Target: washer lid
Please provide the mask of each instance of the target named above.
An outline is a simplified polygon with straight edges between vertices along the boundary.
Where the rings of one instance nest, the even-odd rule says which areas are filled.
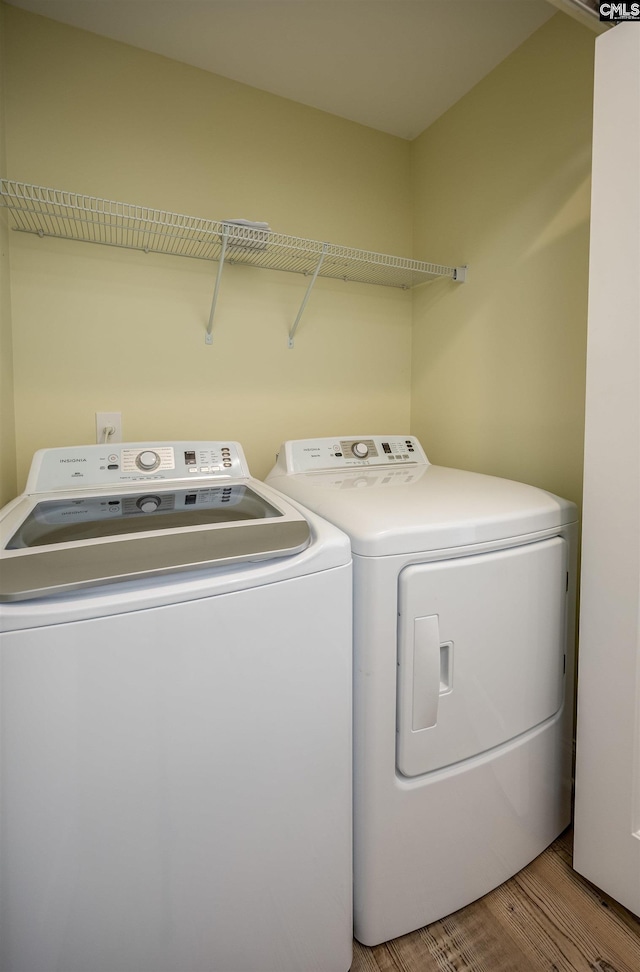
[[[215,482],[205,486],[199,484],[190,489],[141,489],[104,493],[87,496],[67,492],[45,499],[34,496],[16,530],[5,545],[5,549],[13,550],[159,531],[247,522],[270,518],[281,518],[283,513],[247,484]]]
[[[25,496],[5,509],[0,526],[0,601],[26,600],[141,578],[275,559],[301,553],[311,542],[311,531],[305,516],[256,480],[231,482],[194,483],[192,489],[132,489],[115,492],[95,491],[88,496],[72,491]]]
[[[34,455],[25,494],[0,511],[0,601],[32,599],[136,579],[280,558],[300,553],[311,544],[311,529],[303,513],[250,476],[242,448],[237,442],[194,440],[105,444],[41,450]]]
[[[348,469],[314,473],[280,474],[276,469],[268,476],[268,482],[336,525],[350,536],[353,553],[367,556],[382,556],[452,548],[510,538],[559,527],[578,518],[575,504],[535,487],[487,475],[432,465],[407,466],[393,468]]]
[[[15,556],[2,562],[0,593],[0,602],[44,597],[102,585],[214,567],[266,560],[292,555],[305,549],[310,541],[310,531],[305,519],[278,524],[270,523],[237,526],[231,530],[207,529],[128,538],[116,543],[95,544],[90,546],[63,546],[55,551],[48,547],[33,551],[20,551],[30,556]]]

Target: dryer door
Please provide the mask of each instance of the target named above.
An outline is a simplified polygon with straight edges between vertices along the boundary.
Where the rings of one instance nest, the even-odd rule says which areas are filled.
[[[551,718],[562,706],[564,690],[566,603],[568,553],[566,541],[557,537],[504,550],[406,567],[399,576],[397,764],[401,774],[412,777],[467,759],[501,744]]]

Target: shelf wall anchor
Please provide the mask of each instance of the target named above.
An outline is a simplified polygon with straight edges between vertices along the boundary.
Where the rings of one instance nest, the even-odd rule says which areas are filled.
[[[208,323],[206,331],[205,342],[208,345],[212,345],[213,341],[212,332],[213,323],[223,268],[229,233],[229,228],[225,226],[222,231],[222,242],[214,290]]]
[[[465,265],[454,268],[453,280],[461,283],[466,281],[468,269],[468,265]]]
[[[289,349],[294,349],[294,336],[306,306],[308,300],[321,268],[328,248],[328,244],[323,242],[322,252],[314,272],[309,283],[303,300],[293,325],[289,333],[288,344]]]

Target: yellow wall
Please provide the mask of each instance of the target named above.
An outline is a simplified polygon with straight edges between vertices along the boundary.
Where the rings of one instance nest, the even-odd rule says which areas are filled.
[[[579,501],[581,495],[587,295],[589,194],[594,33],[559,13],[414,142],[413,173],[415,192],[415,258],[436,252],[441,261],[470,264],[469,282],[453,290],[437,282],[414,292],[412,403],[412,430],[423,442],[432,461],[527,481]]]
[[[596,35],[558,13],[413,144],[164,58],[6,6],[7,175],[16,179],[217,219],[235,217],[265,220],[278,232],[451,264],[470,263],[468,284],[439,281],[408,292],[319,280],[290,352],[285,341],[307,284],[301,276],[226,266],[211,348],[203,345],[216,265],[11,233],[10,237],[18,487],[22,486],[33,451],[38,447],[94,441],[94,411],[122,410],[125,439],[233,437],[243,442],[254,474],[265,475],[283,438],[408,428],[420,437],[432,461],[523,479],[579,500],[581,486],[593,43]],[[11,481],[12,448],[8,442],[1,455],[5,479]]]
[[[9,234],[5,211],[0,208],[0,507],[14,496],[17,488],[16,477],[16,454],[14,409],[13,360],[11,318],[9,257]],[[5,117],[4,106],[5,84],[4,76],[5,56],[5,39],[4,6],[0,4],[0,172],[5,170]]]
[[[295,350],[287,350],[287,336],[307,286],[303,276],[235,267],[225,268],[211,348],[204,345],[216,264],[13,234],[11,240],[15,400],[19,477],[22,483],[33,451],[38,447],[95,441],[94,413],[98,410],[122,410],[124,438],[234,438],[243,442],[253,473],[266,475],[281,439],[339,431],[403,430],[409,425],[411,295],[398,290],[319,280],[297,332]],[[239,217],[267,221],[276,232],[391,253],[411,255],[410,143],[191,67],[6,6],[7,35],[7,173],[11,178],[216,219]]]

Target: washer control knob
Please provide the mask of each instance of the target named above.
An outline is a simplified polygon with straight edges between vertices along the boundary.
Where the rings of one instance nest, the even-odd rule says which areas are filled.
[[[139,498],[136,505],[143,513],[151,513],[157,510],[161,504],[161,501],[160,497],[153,495],[147,495]]]
[[[156,452],[149,450],[145,450],[136,456],[136,464],[142,471],[151,471],[157,468],[160,464],[160,457]]]
[[[358,458],[362,459],[366,458],[369,452],[367,445],[363,442],[357,442],[352,445],[352,453]]]

